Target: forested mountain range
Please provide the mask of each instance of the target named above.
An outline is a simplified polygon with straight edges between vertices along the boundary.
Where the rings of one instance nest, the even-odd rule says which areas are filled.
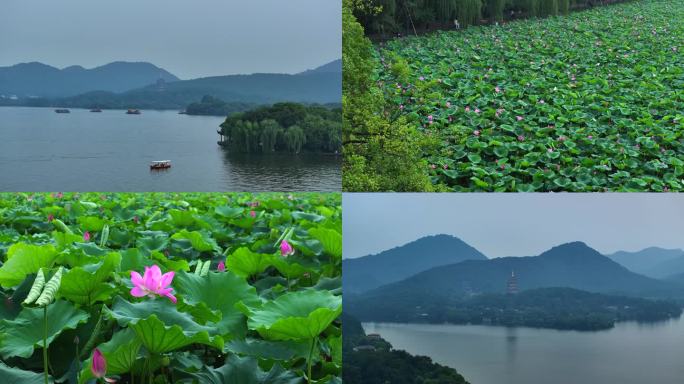
[[[0,100],[0,105],[47,106],[55,107],[124,109],[128,108],[151,109],[182,109],[208,95],[229,102],[237,102],[255,104],[269,104],[286,101],[306,103],[339,103],[341,99],[341,66],[337,72],[338,64],[331,62],[315,69],[296,74],[254,74],[215,76],[186,80],[180,80],[169,73],[148,63],[142,63],[146,71],[131,77],[122,79],[123,74],[111,77],[120,85],[115,88],[103,80],[88,82],[72,80],[71,76],[62,76],[58,80],[40,80],[47,77],[31,75],[21,76],[12,75],[12,81],[0,71],[0,95],[5,95]],[[50,72],[83,72],[72,67],[61,70],[51,67]],[[48,67],[38,63],[19,65],[19,68]],[[14,94],[18,98],[9,98]]]
[[[386,284],[402,280],[415,274],[439,266],[453,264],[466,260],[486,260],[485,255],[456,237],[442,234],[422,238],[401,246],[397,247],[376,254],[353,259],[343,259],[343,278],[345,292],[356,293],[368,291]]]

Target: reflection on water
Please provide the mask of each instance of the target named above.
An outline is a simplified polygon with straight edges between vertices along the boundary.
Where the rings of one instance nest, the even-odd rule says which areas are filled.
[[[592,332],[562,331],[543,329],[484,326],[370,323],[362,324],[367,333],[379,333],[397,349],[403,349],[413,354],[429,356],[439,363],[455,368],[473,384],[642,384],[646,383],[671,384],[681,383],[684,376],[684,319],[679,319],[649,324],[632,322],[621,323],[611,330]]]
[[[217,145],[216,129],[224,119],[219,117],[179,115],[176,111],[142,111],[142,115],[128,115],[119,110],[104,110],[100,114],[81,109],[72,109],[70,114],[58,114],[49,108],[0,107],[0,190],[7,191],[234,191],[339,191],[341,187],[341,159],[335,156],[313,155],[286,155],[250,156],[230,155]],[[152,160],[172,160],[172,167],[164,171],[150,171],[149,164]]]
[[[261,155],[253,154],[231,153],[227,150],[223,150],[223,162],[228,175],[228,184],[254,191],[273,190],[271,186],[277,185],[280,189],[275,190],[280,191],[313,190],[334,191],[339,191],[341,187],[341,175],[340,168],[342,159],[338,156],[313,154],[300,154],[296,155],[277,153]]]

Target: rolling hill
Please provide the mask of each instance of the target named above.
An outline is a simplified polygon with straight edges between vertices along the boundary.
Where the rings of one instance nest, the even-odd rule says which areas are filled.
[[[121,85],[120,89],[114,90],[91,84],[89,89],[74,93],[72,89],[67,97],[51,94],[32,94],[41,97],[23,98],[16,100],[1,100],[0,104],[7,105],[48,106],[55,107],[124,109],[128,108],[151,109],[185,109],[189,104],[200,101],[204,96],[211,96],[229,103],[270,104],[284,101],[321,104],[341,102],[341,84],[342,80],[341,67],[332,62],[312,70],[296,74],[255,74],[216,76],[185,80],[179,80],[175,77],[158,83],[158,73],[148,81],[138,82],[131,88],[129,82],[120,81]],[[0,95],[10,91],[2,91],[2,78],[0,74]],[[71,89],[75,87],[66,83],[65,89]]]
[[[114,62],[90,69],[86,69],[76,65],[61,69],[37,62],[22,63],[7,67],[0,67],[0,94],[8,95],[15,95],[20,98],[27,97],[56,98],[73,96],[92,91],[122,92],[152,84],[161,78],[166,82],[179,81],[177,77],[167,71],[152,64],[144,62]]]
[[[389,284],[360,295],[350,295],[345,298],[345,309],[352,314],[367,312],[371,307],[374,311],[399,312],[404,308],[420,307],[427,302],[451,302],[483,294],[501,294],[506,292],[511,272],[515,271],[518,289],[522,291],[539,288],[558,287],[571,288],[590,292],[650,298],[672,298],[681,299],[684,295],[684,289],[676,284],[654,279],[632,272],[581,242],[574,242],[557,246],[535,257],[510,257],[485,260],[469,260],[454,264],[438,267],[419,273],[404,280]]]
[[[457,238],[449,235],[438,235],[425,237],[404,245],[376,254],[353,259],[343,259],[343,284],[345,293],[360,293],[394,282],[407,278],[417,273],[436,267],[460,262],[466,260],[487,260],[486,256],[474,248]]]
[[[678,249],[666,249],[655,247],[651,247],[635,252],[631,252],[621,251],[607,256],[632,271],[654,278],[662,279],[675,274],[684,273],[684,250]]]

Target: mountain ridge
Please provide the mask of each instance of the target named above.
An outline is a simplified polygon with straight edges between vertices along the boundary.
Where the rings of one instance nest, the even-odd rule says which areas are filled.
[[[402,245],[374,254],[352,259],[343,259],[343,284],[348,292],[353,293],[363,292],[410,276],[418,272],[426,270],[436,266],[445,265],[469,259],[486,260],[486,256],[473,247],[457,237],[444,234],[437,234],[423,237]]]
[[[318,67],[310,73],[302,74],[254,74],[213,76],[187,80],[159,81],[158,77],[143,84],[138,83],[136,87],[120,92],[108,90],[96,89],[70,96],[60,97],[26,98],[17,101],[5,99],[0,100],[0,104],[11,105],[54,107],[124,109],[128,108],[151,109],[184,109],[190,104],[198,101],[207,95],[229,102],[240,102],[258,104],[269,104],[288,101],[293,102],[326,104],[341,102],[342,73],[325,70],[316,71],[336,62],[331,62]],[[0,94],[8,94],[2,90],[3,78],[0,70]],[[81,72],[73,66],[67,72]]]

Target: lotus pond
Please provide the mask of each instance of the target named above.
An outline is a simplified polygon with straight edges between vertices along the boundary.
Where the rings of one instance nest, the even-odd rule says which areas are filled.
[[[457,191],[684,191],[684,140],[682,128],[684,115],[684,0],[643,0],[580,12],[565,16],[431,34],[427,36],[396,39],[379,46],[378,83],[384,91],[391,119],[405,116],[437,144],[425,156],[433,182]]]
[[[177,383],[341,383],[341,321],[341,199],[339,194],[164,194],[160,193],[138,194],[27,194],[0,194],[0,376],[3,382],[20,383],[70,382]]]

